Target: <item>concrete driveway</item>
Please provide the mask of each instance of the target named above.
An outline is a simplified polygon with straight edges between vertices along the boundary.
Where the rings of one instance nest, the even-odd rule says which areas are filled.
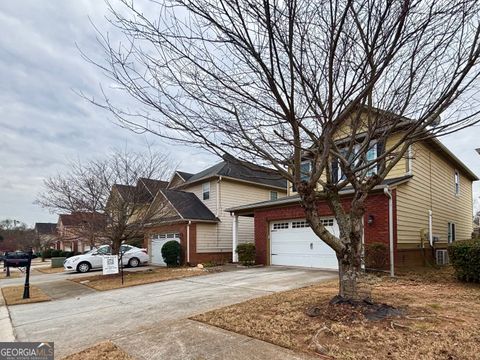
[[[274,353],[278,358],[289,359],[307,358],[270,344],[188,320],[188,317],[210,310],[272,293],[301,287],[336,277],[335,273],[316,270],[278,267],[265,267],[218,273],[103,292],[97,292],[86,294],[80,297],[63,299],[50,302],[13,306],[9,308],[16,338],[20,341],[54,341],[56,355],[60,357],[80,350],[103,340],[112,340],[138,359],[219,359],[227,357],[231,359],[244,359],[246,354],[251,358],[270,358]],[[252,342],[256,343],[256,351],[250,357]]]

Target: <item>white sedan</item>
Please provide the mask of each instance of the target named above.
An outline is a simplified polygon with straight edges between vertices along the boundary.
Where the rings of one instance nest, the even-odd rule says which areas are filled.
[[[111,255],[111,250],[109,245],[105,245],[95,248],[83,254],[67,258],[64,262],[64,268],[66,271],[70,271],[74,270],[78,272],[85,273],[93,269],[101,269],[103,264],[103,255]],[[121,245],[120,253],[123,253],[122,262],[123,266],[136,267],[142,264],[146,264],[148,260],[147,250],[129,245]]]

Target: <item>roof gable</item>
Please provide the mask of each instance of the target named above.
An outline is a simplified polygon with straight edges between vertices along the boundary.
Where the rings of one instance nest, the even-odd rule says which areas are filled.
[[[189,179],[183,184],[187,185],[214,177],[224,176],[229,178],[270,187],[280,188],[286,190],[287,184],[286,180],[279,175],[275,170],[239,160],[229,155],[224,155],[224,160],[204,170],[189,177]]]
[[[166,189],[161,189],[160,191],[173,207],[182,219],[189,220],[218,221],[216,217],[200,199],[193,193],[176,190]]]

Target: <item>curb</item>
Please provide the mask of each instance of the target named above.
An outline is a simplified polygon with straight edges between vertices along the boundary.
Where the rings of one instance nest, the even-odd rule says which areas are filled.
[[[8,308],[5,303],[2,292],[0,296],[0,339],[5,342],[12,342],[16,341],[13,328]]]

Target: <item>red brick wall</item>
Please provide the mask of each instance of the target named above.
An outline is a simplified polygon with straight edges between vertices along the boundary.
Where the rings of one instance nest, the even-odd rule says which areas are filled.
[[[256,262],[260,264],[269,264],[269,222],[279,220],[301,218],[305,217],[303,209],[298,205],[294,205],[278,208],[260,209],[255,211],[255,234],[256,256]],[[369,195],[366,204],[366,209],[364,222],[365,226],[364,230],[365,234],[365,243],[378,242],[386,243],[388,249],[389,240],[388,217],[388,197],[382,193]],[[319,212],[322,216],[332,216],[333,214],[325,202],[319,202],[318,206]],[[394,189],[393,194],[394,238],[395,254],[396,252],[396,194]],[[344,198],[343,205],[347,212],[350,207],[351,198]],[[368,224],[368,216],[373,214],[374,218],[373,224]]]
[[[190,260],[189,264],[195,266],[199,263],[202,263],[210,261],[221,262],[226,262],[231,261],[232,256],[232,252],[220,252],[198,253],[196,251],[196,224],[192,223],[190,226]],[[177,232],[180,234],[180,243],[182,247],[182,263],[187,264],[187,223],[182,223],[180,224],[164,225],[150,228],[146,231],[144,239],[144,247],[150,250],[149,243],[151,235],[156,233]]]

